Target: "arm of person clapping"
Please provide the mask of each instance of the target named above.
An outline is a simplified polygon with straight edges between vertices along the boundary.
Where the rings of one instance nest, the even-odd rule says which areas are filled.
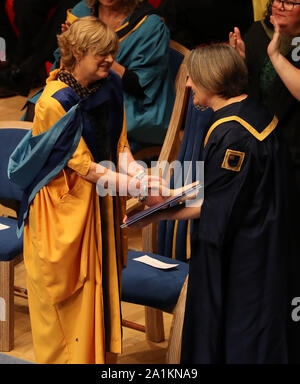
[[[241,34],[239,28],[235,27],[233,32],[230,32],[229,35],[229,40],[230,46],[232,46],[240,55],[245,61],[246,57],[246,51],[245,44],[241,36]]]
[[[267,51],[271,61],[274,67],[281,79],[292,95],[300,101],[300,70],[288,61],[280,52],[280,43],[281,39],[280,34],[280,28],[278,23],[275,17],[271,16],[270,20],[274,27],[274,34],[272,39],[268,47]]]

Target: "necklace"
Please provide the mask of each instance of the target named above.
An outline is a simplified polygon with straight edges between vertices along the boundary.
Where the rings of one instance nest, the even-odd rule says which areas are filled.
[[[119,13],[115,12],[117,11],[111,12],[106,13],[105,11],[103,15],[103,10],[100,5],[98,12],[98,18],[100,19],[110,27],[114,30],[115,30],[122,26],[123,23],[125,19],[129,16],[130,12],[126,12],[122,11],[121,9]]]

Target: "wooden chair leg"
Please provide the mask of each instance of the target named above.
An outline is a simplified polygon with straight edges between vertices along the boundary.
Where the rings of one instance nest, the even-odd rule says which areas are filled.
[[[165,340],[164,330],[163,317],[163,312],[159,310],[153,308],[147,307],[145,307],[145,322],[146,336],[147,340],[154,342],[161,342]]]
[[[167,353],[166,358],[166,364],[179,364],[180,362],[182,331],[184,318],[186,298],[188,277],[187,277],[181,291],[178,301],[174,310],[171,328],[170,333]]]
[[[8,261],[6,262],[0,262],[0,352],[7,352],[13,349],[14,339],[14,261]]]
[[[117,364],[118,355],[114,353],[108,352],[106,352],[106,364]]]

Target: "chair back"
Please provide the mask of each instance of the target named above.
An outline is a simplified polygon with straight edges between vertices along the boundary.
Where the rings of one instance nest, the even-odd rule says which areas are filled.
[[[186,58],[190,51],[180,44],[172,40],[170,42],[170,67],[174,76],[175,98],[173,109],[168,128],[158,159],[159,162],[170,162],[176,159],[177,157],[180,146],[179,139],[179,132],[182,127],[187,108],[189,91],[186,87],[186,82],[188,74],[186,63]]]
[[[173,40],[170,40],[169,53],[169,66],[171,71],[172,77],[174,84],[175,84],[176,79],[180,66],[182,63],[184,59],[188,54],[189,50],[180,44]]]
[[[186,67],[181,65],[186,57],[190,51],[186,48],[173,40],[170,40],[169,49],[169,71],[171,75],[173,81],[175,94],[175,98],[172,113],[168,127],[167,133],[171,129],[171,130],[176,129],[176,121],[180,122],[181,112],[184,108],[185,101],[184,100],[186,93],[184,89],[187,74]],[[134,155],[135,160],[143,160],[147,159],[158,158],[160,154],[162,147],[161,145],[151,146],[145,145],[140,149],[138,149],[140,145],[136,146],[136,143],[131,142],[131,149]],[[183,71],[185,75],[183,78],[182,73]]]
[[[197,171],[197,162],[199,159],[202,146],[203,136],[212,115],[212,110],[207,108],[196,108],[193,104],[192,95],[190,95],[188,108],[184,130],[184,134],[177,160],[181,167],[181,172],[173,172],[171,180],[171,188],[178,187],[196,181],[199,175]],[[158,253],[168,257],[183,261],[187,261],[190,256],[190,234],[192,233],[194,220],[171,220],[165,221],[159,223],[158,238]]]
[[[158,162],[169,162],[175,160],[177,157],[180,145],[179,144],[179,132],[181,128],[186,111],[188,96],[188,91],[186,87],[187,69],[185,62],[185,57],[187,57],[189,50],[180,44],[172,40],[170,42],[170,68],[173,74],[175,91],[175,100],[167,132],[162,147],[156,147],[154,152],[152,147],[140,151],[134,154],[134,158],[137,160],[143,159],[149,156],[150,152],[154,158],[157,148],[158,154]],[[128,215],[141,208],[141,202],[140,204],[136,198],[130,198],[126,204],[126,211]]]
[[[7,171],[9,158],[11,154],[19,143],[23,138],[28,131],[29,126],[25,123],[21,123],[24,124],[24,128],[10,128],[13,126],[10,121],[10,123],[6,125],[5,123],[1,122],[0,127],[0,200],[14,200],[21,201],[22,197],[22,190],[15,184],[10,181],[8,177]],[[17,123],[20,124],[20,122]],[[7,128],[4,127],[7,126]]]

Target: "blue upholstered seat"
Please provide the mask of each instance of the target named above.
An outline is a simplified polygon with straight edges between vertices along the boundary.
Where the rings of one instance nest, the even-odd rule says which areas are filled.
[[[7,170],[9,157],[17,145],[28,131],[25,129],[14,129],[11,128],[7,129],[0,129],[0,204],[2,199],[7,199],[17,201],[21,201],[22,197],[22,191],[13,183],[8,179]],[[12,218],[0,217],[0,224],[10,227],[6,229],[0,230],[0,261],[10,261],[22,252],[23,246],[23,240],[17,238],[16,232],[17,220]]]
[[[187,263],[162,256],[143,252],[129,251],[128,254],[127,268],[124,269],[122,276],[122,299],[123,301],[155,308],[168,312],[172,312],[177,302],[181,289],[188,274],[189,267]],[[146,254],[160,261],[171,264],[180,264],[173,269],[164,270],[156,268],[134,260],[132,259]]]
[[[29,130],[23,129],[13,129],[1,129],[0,132],[0,181],[1,179],[0,188],[0,199],[10,199],[14,200],[21,201],[22,197],[22,191],[13,183],[8,179],[7,171],[8,165],[8,161],[11,154],[14,150],[18,144],[28,131]]]
[[[8,352],[13,349],[14,341],[14,269],[15,265],[21,261],[23,257],[23,239],[18,239],[16,234],[17,220],[14,218],[0,216],[0,274],[1,278],[0,291],[1,304],[0,313],[3,307],[8,315],[2,323],[0,329],[0,351]],[[18,144],[28,132],[28,123],[19,123],[15,125],[20,126],[21,124],[25,128],[8,128],[14,126],[14,122],[1,122],[0,137],[0,204],[5,206],[12,207],[17,211],[18,203],[22,198],[22,191],[13,183],[8,178],[7,170],[9,158],[12,153]]]
[[[10,218],[0,217],[0,224],[10,227],[9,228],[0,230],[0,261],[11,261],[15,257],[20,254],[23,250],[23,238],[18,239],[16,234],[17,220]]]

